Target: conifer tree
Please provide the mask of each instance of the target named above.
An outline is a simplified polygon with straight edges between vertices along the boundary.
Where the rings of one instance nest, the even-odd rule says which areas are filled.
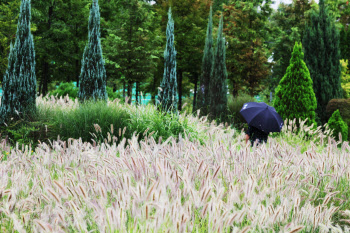
[[[35,52],[34,48],[33,37],[30,30],[31,8],[30,0],[22,0],[20,9],[20,13],[17,28],[16,38],[14,46],[11,46],[8,62],[8,66],[2,83],[3,93],[1,100],[0,114],[1,122],[5,122],[8,117],[16,117],[20,113],[27,111],[34,111],[36,107],[36,85],[35,62]]]
[[[209,90],[209,84],[211,77],[213,62],[213,38],[212,34],[213,28],[212,11],[212,7],[211,6],[210,10],[208,22],[206,39],[205,44],[204,53],[202,61],[202,71],[200,79],[200,84],[198,92],[197,105],[197,109],[198,109],[202,110],[200,112],[202,116],[207,115],[208,111],[208,107],[210,103],[209,94],[208,96]]]
[[[333,135],[338,142],[339,140],[339,132],[342,136],[342,141],[347,141],[348,137],[348,127],[346,123],[343,120],[340,114],[339,109],[337,109],[328,120],[328,125],[331,130],[333,130]]]
[[[82,63],[81,73],[79,79],[79,90],[78,97],[80,101],[91,99],[96,100],[107,100],[106,81],[106,74],[102,52],[101,42],[100,37],[100,14],[98,0],[93,0],[93,2],[90,10],[89,25],[89,37],[88,42],[85,48]]]
[[[227,80],[226,59],[226,55],[225,40],[223,36],[223,16],[221,16],[218,32],[217,43],[215,50],[213,63],[213,67],[209,86],[210,90],[209,92],[210,100],[210,115],[212,119],[220,119],[221,121],[226,119],[227,111]]]
[[[313,123],[316,125],[315,118],[315,112],[317,105],[315,94],[313,90],[313,83],[308,69],[303,59],[304,55],[302,51],[302,47],[301,43],[296,42],[293,50],[291,59],[285,75],[280,81],[275,93],[274,107],[283,119],[288,119],[292,120],[296,118],[298,123],[299,118],[303,120],[308,119],[307,124],[310,125]]]
[[[318,120],[318,123],[323,124],[327,122],[326,109],[329,100],[342,97],[341,80],[340,49],[339,51],[339,33],[332,20],[325,5],[324,0],[319,0],[319,12],[313,12],[311,16],[311,23],[306,28],[304,33],[303,42],[305,54],[305,62],[310,72],[311,77],[313,81],[313,87],[317,101],[317,107],[316,111]]]
[[[160,88],[158,95],[158,104],[160,104],[163,111],[170,111],[177,112],[178,96],[177,91],[176,68],[176,52],[174,42],[174,23],[171,12],[171,8],[169,8],[168,17],[168,21],[166,35],[167,39],[166,48],[164,52],[164,57],[165,61],[163,79],[161,83]]]

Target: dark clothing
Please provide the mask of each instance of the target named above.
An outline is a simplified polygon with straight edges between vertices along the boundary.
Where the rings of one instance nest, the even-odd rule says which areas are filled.
[[[254,127],[250,126],[249,126],[247,131],[246,132],[246,133],[249,137],[250,142],[251,140],[251,146],[257,139],[258,141],[256,142],[260,143],[267,142],[268,134]]]

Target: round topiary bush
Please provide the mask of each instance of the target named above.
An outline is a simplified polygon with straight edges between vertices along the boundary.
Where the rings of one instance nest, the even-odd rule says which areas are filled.
[[[338,109],[332,114],[332,115],[329,120],[328,123],[329,128],[333,130],[333,135],[335,138],[335,139],[339,141],[339,134],[340,132],[342,136],[342,140],[345,141],[348,139],[348,127],[346,123],[343,120]]]

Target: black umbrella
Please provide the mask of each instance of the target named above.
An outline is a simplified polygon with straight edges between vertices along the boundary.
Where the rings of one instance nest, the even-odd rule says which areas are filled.
[[[283,125],[283,121],[280,115],[276,112],[275,108],[272,107],[263,102],[259,103],[254,102],[250,102],[244,104],[240,112],[241,114],[245,119],[247,121],[248,125],[252,126],[266,133],[273,132],[280,132]]]

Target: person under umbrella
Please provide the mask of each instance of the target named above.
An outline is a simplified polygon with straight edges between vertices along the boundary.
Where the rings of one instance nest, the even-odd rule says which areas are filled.
[[[268,138],[268,134],[270,133],[266,133],[252,126],[248,125],[248,129],[245,131],[246,135],[245,141],[246,141],[247,144],[248,140],[250,140],[252,147],[253,145],[253,143],[256,142],[259,144],[263,143],[264,142],[266,143]]]
[[[267,142],[268,134],[271,132],[280,132],[283,125],[283,121],[280,115],[276,112],[275,108],[272,107],[264,103],[249,102],[249,103],[244,104],[240,112],[240,114],[244,117],[248,124],[248,129],[246,132],[246,143],[249,139],[252,145],[257,139],[259,143]]]

